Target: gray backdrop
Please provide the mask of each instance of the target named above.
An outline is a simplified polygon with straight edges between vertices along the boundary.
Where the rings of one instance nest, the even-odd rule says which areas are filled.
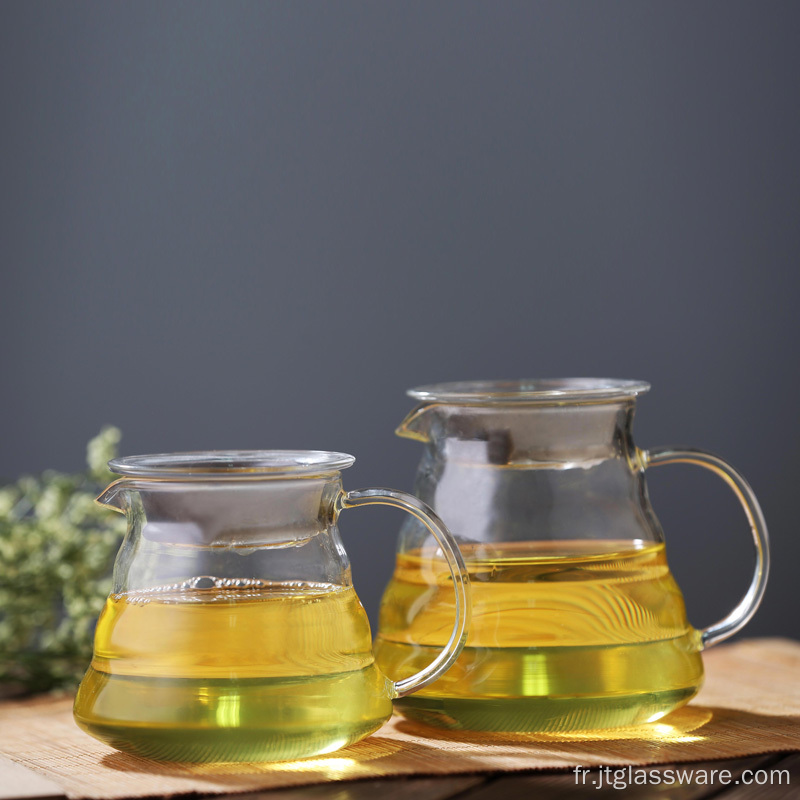
[[[107,421],[124,429],[124,454],[202,448],[316,448],[345,450],[359,456],[346,484],[411,488],[420,445],[393,437],[393,429],[412,404],[403,389],[424,382],[479,378],[599,375],[651,380],[655,388],[641,402],[636,428],[638,445],[692,444],[718,451],[746,473],[763,503],[773,540],[774,577],[749,634],[800,635],[797,577],[798,381],[798,258],[800,254],[800,5],[793,3],[482,3],[6,2],[0,5],[0,220],[2,391],[0,475],[82,466],[85,441]],[[667,534],[669,554],[696,626],[713,622],[737,601],[750,577],[752,550],[745,520],[724,484],[695,469],[675,467],[652,474],[650,493]],[[357,587],[372,616],[391,567],[399,513],[365,510],[342,518]]]

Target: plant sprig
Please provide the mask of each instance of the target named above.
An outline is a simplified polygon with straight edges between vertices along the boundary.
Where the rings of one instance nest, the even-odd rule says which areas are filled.
[[[119,429],[107,425],[87,446],[87,472],[73,475],[48,470],[39,477],[24,476],[15,483],[0,487],[0,692],[29,693],[76,686],[91,659],[94,624],[110,589],[113,559],[125,532],[125,521],[119,515],[111,514],[94,503],[94,498],[113,477],[105,463],[115,455],[121,436]]]

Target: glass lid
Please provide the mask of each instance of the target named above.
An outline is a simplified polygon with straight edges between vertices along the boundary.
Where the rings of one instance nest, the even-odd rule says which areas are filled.
[[[170,479],[205,478],[242,478],[315,475],[335,472],[350,467],[355,461],[354,457],[345,453],[309,450],[236,450],[232,451],[208,451],[139,455],[113,459],[107,463],[111,471],[124,476]]]
[[[545,378],[536,379],[456,382],[425,385],[408,390],[407,394],[417,400],[424,402],[457,403],[462,404],[560,402],[604,400],[614,400],[635,397],[649,390],[650,384],[644,381],[603,378]]]

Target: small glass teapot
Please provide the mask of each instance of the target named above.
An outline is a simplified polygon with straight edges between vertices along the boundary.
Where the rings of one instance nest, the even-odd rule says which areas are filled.
[[[230,762],[288,760],[332,752],[372,733],[392,714],[392,699],[417,690],[440,677],[454,661],[464,645],[469,617],[469,584],[456,543],[436,515],[412,495],[383,489],[343,492],[340,471],[354,463],[352,455],[316,451],[235,451],[138,456],[110,461],[110,469],[125,477],[111,484],[97,500],[127,515],[128,531],[115,563],[113,590],[97,623],[93,661],[77,693],[73,715],[82,729],[117,749],[161,760]],[[446,645],[427,666],[395,684],[374,663],[368,619],[352,585],[349,562],[336,527],[341,510],[370,504],[392,505],[406,511],[433,536],[450,571],[455,615]]]
[[[612,728],[654,721],[687,702],[699,690],[704,676],[700,651],[734,634],[749,620],[761,601],[768,574],[767,530],[757,500],[744,478],[722,459],[702,451],[667,447],[643,451],[634,446],[631,430],[636,398],[650,388],[644,382],[600,379],[569,379],[447,384],[417,388],[408,393],[419,402],[396,432],[425,444],[414,492],[438,512],[458,540],[472,581],[472,624],[466,646],[449,673],[419,693],[398,701],[398,711],[420,721],[454,729],[559,732]],[[662,530],[648,500],[644,472],[653,465],[690,463],[713,471],[732,488],[745,510],[755,543],[756,561],[753,582],[740,604],[720,622],[698,632],[687,621],[682,595],[667,566]],[[382,670],[396,678],[411,674],[444,643],[452,602],[447,595],[450,577],[423,527],[410,519],[402,527],[395,572],[382,601],[376,659]]]

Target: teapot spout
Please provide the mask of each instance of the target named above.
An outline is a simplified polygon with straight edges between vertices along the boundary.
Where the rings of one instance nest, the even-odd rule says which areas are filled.
[[[432,427],[434,423],[438,418],[438,406],[427,403],[418,406],[410,412],[395,430],[396,435],[404,438],[408,438],[417,441],[427,443],[431,441],[433,437]]]
[[[95,500],[97,504],[108,507],[120,513],[125,514],[127,510],[128,502],[128,493],[125,479],[120,479],[110,484]]]

